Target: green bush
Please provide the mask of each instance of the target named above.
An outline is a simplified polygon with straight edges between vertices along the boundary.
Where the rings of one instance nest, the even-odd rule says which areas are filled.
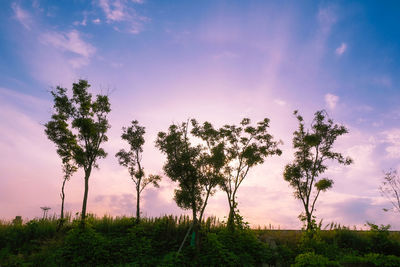
[[[344,256],[340,261],[344,266],[373,266],[392,267],[396,267],[400,266],[400,257],[398,257],[391,255],[385,255],[373,253],[370,253],[363,256],[349,255]]]
[[[63,266],[94,266],[108,263],[110,259],[108,254],[107,245],[107,240],[103,238],[100,234],[96,233],[93,228],[88,225],[83,229],[79,227],[74,228],[67,233],[64,243],[59,252],[60,255],[59,264]]]
[[[313,252],[309,252],[301,254],[300,254],[296,256],[295,261],[294,267],[315,267],[334,266],[340,266],[337,262],[331,261],[327,258],[321,255],[316,254]]]

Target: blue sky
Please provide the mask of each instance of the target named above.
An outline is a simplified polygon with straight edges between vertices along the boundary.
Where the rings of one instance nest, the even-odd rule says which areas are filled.
[[[273,224],[288,228],[300,228],[297,217],[301,207],[282,177],[283,166],[292,160],[291,136],[297,125],[292,113],[296,108],[310,121],[315,110],[326,109],[334,120],[347,126],[351,132],[338,141],[337,149],[354,158],[355,163],[349,167],[331,166],[327,174],[335,180],[334,189],[321,196],[317,216],[325,220],[360,226],[367,220],[379,223],[390,223],[399,230],[398,215],[383,212],[382,208],[391,205],[379,195],[378,187],[382,179],[382,170],[400,167],[400,26],[398,19],[400,4],[396,1],[283,1],[173,1],[131,0],[53,1],[34,0],[30,1],[1,1],[0,8],[0,156],[4,159],[0,164],[0,206],[7,220],[18,214],[31,218],[40,215],[39,205],[50,205],[53,212],[58,212],[61,181],[60,163],[53,145],[44,136],[43,125],[50,117],[52,105],[49,90],[58,84],[68,88],[80,78],[89,79],[94,93],[109,93],[112,105],[110,140],[105,146],[109,154],[91,180],[89,210],[100,214],[129,215],[134,213],[133,185],[124,169],[120,167],[113,156],[124,144],[119,138],[122,126],[137,118],[147,129],[144,161],[149,171],[162,174],[163,157],[154,147],[155,135],[173,122],[181,122],[192,116],[201,121],[208,120],[217,125],[237,123],[246,115],[254,121],[267,117],[271,119],[271,132],[285,143],[282,157],[268,159],[265,164],[254,169],[238,193],[239,208],[252,225]],[[165,177],[160,190],[151,189],[146,193],[143,210],[150,216],[157,216],[165,212],[180,213],[172,199],[174,185]],[[78,173],[67,186],[67,208],[73,212],[80,211],[83,178]],[[224,194],[217,194],[208,206],[208,213],[223,217],[228,209]]]

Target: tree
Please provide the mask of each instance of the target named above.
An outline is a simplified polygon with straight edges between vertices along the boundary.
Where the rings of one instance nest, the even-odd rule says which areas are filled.
[[[224,151],[226,159],[223,169],[224,177],[221,187],[226,192],[229,206],[229,214],[227,224],[229,228],[234,229],[235,220],[237,205],[236,195],[240,186],[246,177],[250,169],[255,166],[263,163],[266,157],[274,155],[281,155],[282,151],[277,147],[282,141],[274,141],[273,136],[268,133],[269,119],[267,118],[257,123],[257,126],[250,126],[251,121],[247,118],[245,118],[241,121],[240,126],[230,125],[226,125],[219,129],[219,134],[224,141]]]
[[[197,135],[204,135],[204,139],[208,140],[208,146],[201,144],[193,145],[189,139],[189,127],[187,122],[180,125],[171,125],[167,133],[159,131],[156,146],[168,157],[164,166],[164,171],[171,180],[178,183],[178,187],[175,191],[174,199],[179,207],[191,210],[193,221],[192,225],[193,233],[192,239],[198,248],[199,237],[198,239],[199,222],[201,222],[209,196],[213,194],[213,190],[220,182],[221,177],[220,170],[223,165],[224,157],[222,146],[214,140],[214,133],[204,132],[205,128],[208,128],[209,124],[205,123],[202,127],[194,120],[192,120],[193,129],[191,133]]]
[[[76,144],[76,140],[72,132],[68,131],[68,125],[65,121],[66,115],[61,111],[57,114],[53,114],[52,120],[48,122],[45,126],[45,132],[48,138],[56,144],[57,148],[57,154],[61,157],[62,161],[62,167],[64,175],[63,180],[60,197],[62,201],[61,206],[60,219],[58,229],[63,225],[64,219],[64,211],[65,193],[64,189],[66,183],[77,170],[77,166],[73,163],[72,159],[73,155],[73,148]]]
[[[148,184],[153,184],[154,187],[158,188],[159,186],[158,182],[162,181],[160,175],[151,175],[145,176],[144,169],[141,164],[143,148],[142,148],[145,142],[144,137],[145,131],[145,127],[140,126],[137,120],[133,120],[128,128],[123,127],[123,133],[120,137],[124,140],[127,141],[130,146],[130,150],[126,152],[123,148],[115,155],[118,159],[119,164],[127,168],[132,180],[135,184],[136,194],[136,220],[138,224],[140,221],[140,196],[142,192]]]
[[[347,128],[342,125],[334,124],[325,111],[323,110],[315,113],[310,130],[305,129],[303,117],[299,115],[297,110],[294,112],[299,124],[298,130],[294,131],[293,143],[295,160],[291,163],[286,165],[283,175],[285,180],[294,188],[294,193],[295,197],[301,200],[304,207],[305,214],[301,213],[299,217],[302,221],[306,223],[307,230],[315,230],[316,225],[313,213],[315,210],[315,205],[321,191],[325,191],[331,188],[334,180],[326,178],[321,178],[321,176],[327,169],[326,161],[328,160],[337,162],[344,165],[351,165],[352,159],[348,157],[345,158],[341,153],[333,152],[333,145],[337,138],[342,135],[348,133]]]
[[[98,168],[97,160],[106,157],[106,153],[100,145],[108,140],[106,133],[110,126],[106,115],[111,111],[108,96],[104,95],[97,95],[95,100],[92,99],[92,95],[87,92],[90,86],[86,80],[79,80],[79,83],[73,83],[72,90],[72,97],[67,96],[67,89],[57,86],[51,93],[53,97],[54,105],[54,110],[50,121],[45,124],[46,132],[50,140],[56,144],[58,153],[62,159],[70,158],[77,167],[83,168],[85,185],[81,216],[83,226],[86,216],[86,212],[89,184],[89,179],[93,168]]]
[[[61,207],[61,211],[59,227],[60,227],[63,225],[64,221],[64,209],[65,193],[64,189],[66,181],[69,181],[74,172],[76,172],[78,168],[69,161],[68,161],[63,164],[63,174],[64,172],[62,187],[60,195],[62,202]]]
[[[397,172],[396,170],[390,170],[384,173],[384,176],[385,174],[382,184],[379,188],[380,192],[381,192],[382,196],[386,197],[391,203],[393,207],[390,209],[386,209],[385,207],[384,211],[387,211],[391,210],[395,212],[399,212],[400,214],[400,177]]]

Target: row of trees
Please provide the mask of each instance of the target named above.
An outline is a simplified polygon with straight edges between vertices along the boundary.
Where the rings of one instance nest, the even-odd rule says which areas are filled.
[[[198,231],[209,199],[220,187],[226,194],[229,207],[227,226],[234,231],[235,223],[241,218],[237,211],[237,191],[252,167],[263,163],[267,157],[282,154],[280,147],[283,142],[275,140],[269,132],[269,119],[267,118],[252,126],[250,119],[246,118],[237,125],[226,125],[217,129],[209,122],[199,123],[195,119],[179,124],[172,124],[166,132],[158,132],[156,147],[167,156],[163,169],[165,173],[172,181],[177,182],[174,198],[178,206],[192,212],[194,238],[198,243]],[[94,99],[88,91],[90,86],[87,81],[81,80],[72,86],[72,97],[67,96],[67,89],[58,87],[51,92],[54,103],[54,111],[50,121],[45,124],[45,132],[50,140],[54,142],[63,165],[64,177],[62,186],[61,225],[64,217],[64,187],[67,180],[81,167],[84,171],[85,186],[81,216],[82,226],[85,221],[90,174],[93,168],[98,168],[97,160],[107,155],[101,145],[108,140],[106,133],[110,126],[106,115],[111,111],[108,95],[97,95]],[[324,111],[317,111],[310,128],[306,128],[302,117],[294,111],[300,127],[294,132],[293,145],[295,151],[294,160],[285,167],[283,177],[293,187],[296,198],[300,199],[304,207],[304,211],[299,217],[306,225],[307,229],[311,230],[316,226],[314,212],[316,203],[321,191],[325,191],[332,187],[333,180],[320,177],[327,169],[327,160],[334,161],[344,165],[350,165],[352,160],[332,150],[336,139],[349,131],[344,126],[335,124]],[[162,177],[155,175],[146,175],[142,163],[145,128],[134,119],[129,127],[124,127],[121,138],[129,143],[129,150],[122,149],[116,154],[119,164],[127,168],[130,175],[135,184],[137,204],[136,211],[136,221],[140,221],[140,195],[147,185],[151,184],[157,187]]]

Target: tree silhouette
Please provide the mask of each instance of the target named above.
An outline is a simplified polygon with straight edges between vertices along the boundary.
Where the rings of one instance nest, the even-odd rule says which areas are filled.
[[[70,180],[73,173],[77,171],[77,167],[72,160],[73,156],[73,148],[76,144],[76,140],[72,132],[68,131],[68,125],[65,121],[65,118],[69,115],[65,114],[60,110],[57,115],[53,113],[52,120],[48,122],[45,126],[45,132],[48,138],[56,144],[57,148],[57,154],[61,157],[62,161],[62,167],[64,175],[63,180],[60,197],[62,201],[61,206],[60,219],[58,227],[59,228],[63,225],[64,219],[64,209],[65,193],[64,189],[65,187],[66,181]]]
[[[301,200],[306,214],[302,213],[298,216],[302,221],[306,223],[307,230],[314,230],[316,226],[314,212],[316,203],[321,191],[325,191],[332,187],[334,180],[319,177],[326,171],[328,167],[325,163],[328,160],[332,160],[344,165],[348,165],[352,163],[352,159],[348,157],[346,159],[342,154],[332,151],[334,143],[339,136],[348,133],[347,128],[341,125],[334,124],[325,111],[316,111],[310,130],[305,129],[303,117],[299,115],[297,110],[294,112],[299,124],[299,128],[294,133],[293,142],[293,146],[295,150],[295,158],[293,162],[285,166],[283,175],[285,180],[289,182],[294,189],[294,193],[295,197]]]
[[[74,172],[76,172],[78,168],[69,161],[66,161],[63,165],[63,173],[64,171],[63,182],[62,187],[60,195],[62,201],[61,208],[61,212],[60,219],[59,228],[63,225],[64,221],[64,209],[65,193],[64,189],[66,181],[69,181]]]
[[[72,98],[68,97],[66,89],[58,86],[51,93],[53,97],[54,105],[54,111],[50,121],[45,125],[48,138],[56,144],[58,153],[62,159],[69,158],[79,167],[83,168],[85,175],[84,177],[85,185],[81,216],[83,226],[86,216],[86,212],[89,184],[89,179],[93,168],[98,168],[97,159],[106,157],[106,153],[100,145],[108,140],[106,133],[110,126],[108,122],[107,115],[110,111],[110,105],[108,96],[104,95],[97,95],[95,100],[92,100],[92,96],[88,91],[90,86],[86,80],[79,80],[79,83],[73,83],[72,90]]]
[[[184,209],[189,209],[192,211],[193,223],[192,227],[193,231],[192,239],[198,248],[199,239],[198,235],[199,227],[199,221],[201,222],[209,196],[213,194],[213,189],[219,184],[221,177],[220,170],[223,164],[223,153],[222,146],[213,139],[214,133],[210,133],[203,131],[209,126],[206,122],[202,127],[194,120],[192,120],[193,129],[191,134],[205,134],[204,139],[209,141],[207,145],[199,144],[194,146],[189,139],[189,127],[187,122],[180,125],[171,125],[167,133],[159,131],[156,146],[167,156],[167,160],[164,166],[164,171],[171,180],[179,184],[178,189],[175,189],[175,194],[174,198],[178,206]]]
[[[229,205],[229,213],[227,225],[230,229],[234,228],[237,205],[236,195],[240,186],[246,177],[250,169],[255,166],[263,163],[266,157],[274,155],[281,155],[282,151],[278,147],[281,141],[278,142],[273,140],[273,136],[268,133],[269,119],[266,118],[262,121],[258,122],[256,126],[250,126],[251,121],[247,118],[245,118],[241,121],[240,126],[230,125],[226,125],[219,129],[219,134],[224,141],[224,151],[226,159],[223,169],[224,175],[224,179],[221,185],[222,189],[226,192]]]
[[[161,177],[158,175],[151,175],[145,176],[144,169],[141,163],[142,158],[143,146],[145,142],[144,137],[145,131],[145,127],[140,126],[135,119],[128,128],[123,127],[123,133],[121,136],[122,139],[128,142],[130,146],[130,150],[126,152],[123,148],[115,155],[118,159],[119,164],[127,168],[132,180],[135,184],[137,205],[136,206],[136,220],[138,224],[140,221],[140,196],[142,192],[148,184],[153,184],[153,186],[158,188],[159,186],[158,182],[161,181]]]
[[[384,173],[384,176],[385,174],[382,184],[379,188],[380,192],[381,192],[382,196],[386,197],[391,203],[393,207],[390,209],[386,209],[385,207],[384,211],[388,211],[391,210],[395,212],[399,212],[400,214],[400,177],[396,170],[390,170]]]

